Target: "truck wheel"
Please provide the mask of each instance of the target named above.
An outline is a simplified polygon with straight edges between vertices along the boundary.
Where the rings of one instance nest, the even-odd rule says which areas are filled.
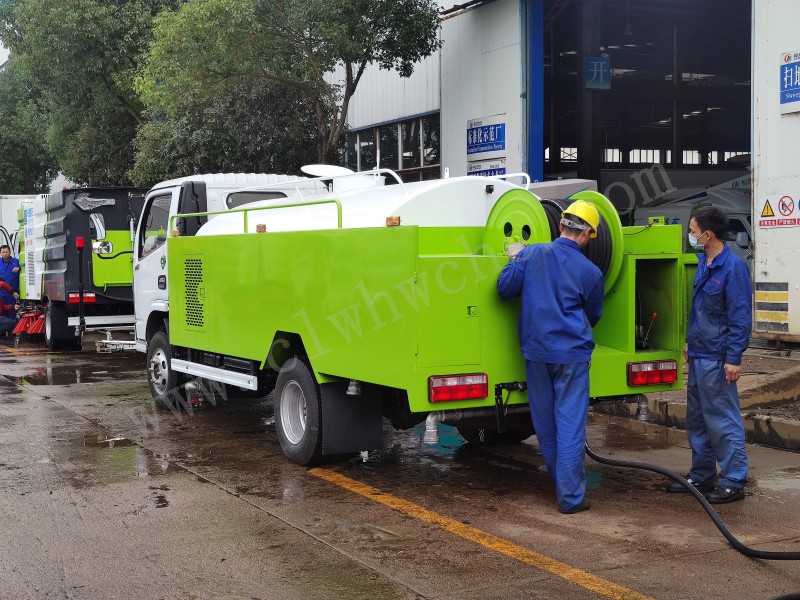
[[[285,363],[279,372],[275,389],[274,412],[278,438],[284,454],[294,463],[307,466],[319,462],[322,456],[321,405],[319,388],[310,367],[300,358],[294,357]]]
[[[170,364],[172,353],[168,335],[162,330],[153,335],[148,345],[147,356],[147,368],[149,388],[153,399],[157,407],[172,410],[179,410],[181,397],[178,389],[178,380],[177,373],[171,369]]]
[[[45,314],[45,340],[47,347],[54,350],[59,349],[75,349],[80,350],[82,346],[82,342],[81,338],[75,336],[75,328],[67,325],[68,321],[68,314],[65,305],[60,302],[55,302],[51,301],[46,305]]]

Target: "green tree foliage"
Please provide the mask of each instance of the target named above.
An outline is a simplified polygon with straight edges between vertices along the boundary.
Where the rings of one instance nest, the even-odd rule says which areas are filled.
[[[313,162],[316,156],[315,143],[314,115],[304,97],[291,88],[273,86],[267,89],[255,89],[244,83],[236,83],[227,88],[224,94],[182,99],[176,111],[141,126],[136,139],[136,162],[131,176],[136,185],[149,186],[159,181],[204,172],[260,172],[277,173],[296,172],[301,165]]]
[[[45,148],[45,140],[41,125],[45,117],[38,93],[26,80],[18,67],[16,59],[12,58],[0,74],[0,194],[29,194],[47,192],[50,181],[57,175],[56,163]]]
[[[313,111],[318,162],[327,162],[333,159],[340,142],[350,101],[368,64],[374,63],[385,69],[396,69],[401,76],[410,76],[414,63],[438,49],[438,5],[434,0],[218,0],[187,0],[178,10],[158,16],[154,38],[136,86],[145,104],[155,113],[174,118],[186,96],[197,98],[224,95],[232,84],[241,83],[264,88],[277,84],[291,87],[303,95]],[[328,74],[338,68],[341,73],[341,84],[333,84]]]
[[[138,55],[146,48],[150,38],[154,17],[164,8],[175,8],[181,0],[8,0],[0,4],[0,40],[9,48],[26,76],[42,93],[47,109],[46,133],[48,147],[56,157],[65,174],[75,181],[95,185],[127,183],[129,171],[133,161],[133,139],[137,125],[143,121],[141,104],[133,87]]]

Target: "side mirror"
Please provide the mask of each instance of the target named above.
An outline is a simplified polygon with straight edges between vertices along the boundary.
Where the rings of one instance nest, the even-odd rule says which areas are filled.
[[[109,254],[113,254],[113,244],[109,241],[95,241],[92,245],[92,250],[93,254],[102,255]]]
[[[735,239],[735,243],[739,246],[743,248],[748,248],[749,244],[749,235],[745,232],[737,232]]]
[[[95,231],[95,236],[93,237],[97,240],[101,240],[105,239],[106,235],[106,229],[104,223],[104,219],[102,215],[97,213],[91,213],[90,216],[91,225]]]
[[[205,182],[193,181],[185,181],[181,187],[178,208],[178,214],[190,214],[207,212],[207,201],[206,186]],[[180,218],[176,220],[176,226],[180,235],[187,235],[191,236],[195,235],[202,225],[207,222],[207,216],[194,217]]]

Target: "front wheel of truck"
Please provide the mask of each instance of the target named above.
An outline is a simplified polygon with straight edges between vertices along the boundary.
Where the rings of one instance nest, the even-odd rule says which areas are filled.
[[[294,463],[306,466],[319,462],[322,456],[321,403],[321,395],[319,387],[309,365],[300,358],[294,357],[287,361],[279,371],[275,388],[274,412],[278,438],[284,454]]]
[[[159,331],[153,335],[148,345],[147,356],[147,373],[150,392],[157,407],[172,410],[180,410],[180,390],[178,390],[178,379],[177,374],[171,367],[172,351],[168,336],[165,332]]]

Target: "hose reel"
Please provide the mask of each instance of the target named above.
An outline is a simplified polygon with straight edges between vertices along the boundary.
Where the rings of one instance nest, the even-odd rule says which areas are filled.
[[[513,190],[503,195],[495,204],[488,218],[484,234],[484,253],[504,254],[509,245],[519,242],[528,244],[549,242],[560,236],[559,225],[562,213],[573,200],[585,200],[594,204],[600,214],[597,238],[591,239],[582,253],[600,269],[604,276],[604,290],[607,294],[615,283],[621,269],[623,257],[623,238],[621,221],[615,208],[607,198],[598,192],[588,191],[579,192],[567,199],[540,199],[535,203],[530,193],[523,190]]]

